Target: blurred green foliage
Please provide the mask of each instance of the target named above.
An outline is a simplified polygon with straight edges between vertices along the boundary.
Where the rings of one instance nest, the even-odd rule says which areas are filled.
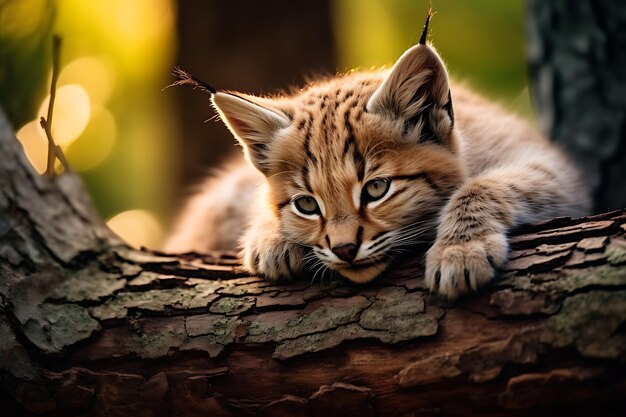
[[[36,111],[46,91],[44,84],[50,65],[50,52],[51,46],[50,35],[52,28],[56,9],[54,0],[0,0],[0,104],[3,108],[14,125],[20,127],[35,116]]]
[[[453,78],[468,84],[483,93],[502,102],[505,106],[529,116],[531,115],[527,89],[523,0],[508,0],[504,1],[482,0],[463,1],[455,0],[335,0],[335,22],[340,68],[344,69],[379,67],[392,64],[404,51],[419,40],[430,3],[435,13],[431,22],[428,38],[442,56]]]

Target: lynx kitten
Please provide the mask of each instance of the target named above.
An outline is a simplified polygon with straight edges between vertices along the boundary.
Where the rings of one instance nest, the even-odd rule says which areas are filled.
[[[431,290],[452,298],[475,290],[490,281],[507,260],[507,231],[518,225],[560,215],[577,216],[587,213],[590,199],[577,170],[559,149],[521,120],[462,87],[450,83],[444,63],[433,47],[426,43],[428,18],[419,44],[407,50],[388,72],[355,72],[313,83],[292,95],[260,97],[211,89],[213,105],[242,147],[247,161],[236,161],[204,184],[201,190],[189,200],[166,247],[166,251],[197,251],[242,248],[244,267],[269,279],[290,278],[320,270],[331,270],[354,282],[363,283],[377,278],[416,242],[435,239],[427,253],[425,279]]]

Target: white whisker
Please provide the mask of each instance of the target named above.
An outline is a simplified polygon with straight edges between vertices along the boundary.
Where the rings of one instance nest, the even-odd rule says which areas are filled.
[[[268,180],[280,175],[287,174],[295,174],[298,172],[296,171],[283,171],[276,173],[266,178],[268,179]]]

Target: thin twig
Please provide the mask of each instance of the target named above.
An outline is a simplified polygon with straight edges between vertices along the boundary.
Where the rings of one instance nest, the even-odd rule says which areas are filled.
[[[46,134],[48,141],[48,150],[47,165],[45,174],[51,178],[55,178],[54,165],[57,158],[59,160],[66,171],[69,171],[69,167],[60,147],[56,145],[51,132],[52,118],[56,94],[56,88],[59,72],[60,61],[61,39],[58,35],[53,35],[52,58],[52,78],[50,90],[50,98],[46,117],[41,117],[40,123]]]
[[[69,164],[63,152],[61,147],[58,145],[56,145],[56,156],[57,158],[60,162],[63,167],[65,172],[66,172],[70,171]]]

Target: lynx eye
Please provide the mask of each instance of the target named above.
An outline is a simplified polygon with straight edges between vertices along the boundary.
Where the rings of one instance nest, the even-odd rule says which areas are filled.
[[[308,196],[303,196],[296,198],[293,202],[294,205],[299,212],[306,215],[318,214],[320,211],[319,206],[317,202],[314,197]]]
[[[368,181],[365,185],[362,192],[362,198],[367,202],[375,201],[380,199],[388,192],[390,185],[389,179],[379,178]]]

